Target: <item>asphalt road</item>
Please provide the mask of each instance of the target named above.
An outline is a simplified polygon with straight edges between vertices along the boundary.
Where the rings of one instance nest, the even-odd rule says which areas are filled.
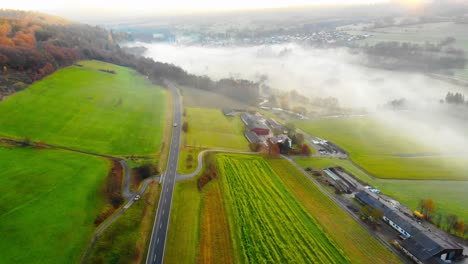
[[[122,159],[123,160],[119,160],[119,162],[121,165],[123,170],[124,176],[124,182],[123,191],[122,193],[125,199],[128,200],[132,200],[135,195],[135,194],[130,191],[130,169],[127,162],[126,161]]]
[[[174,118],[173,122],[177,124],[177,126],[173,128],[168,161],[166,172],[162,175],[162,188],[156,216],[152,232],[146,263],[149,264],[158,264],[163,263],[164,254],[167,232],[169,227],[170,213],[174,188],[176,179],[179,150],[181,131],[181,112],[180,97],[175,88],[172,84],[168,83],[168,88],[172,92],[174,99]]]

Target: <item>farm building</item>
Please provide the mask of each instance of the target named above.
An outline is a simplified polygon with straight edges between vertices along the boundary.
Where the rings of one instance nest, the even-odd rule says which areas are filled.
[[[250,143],[254,143],[259,144],[257,143],[262,143],[262,141],[258,136],[257,134],[251,131],[247,130],[244,134],[247,139]]]
[[[357,185],[354,180],[350,179],[351,177],[337,168],[333,167],[329,168],[327,168],[323,170],[325,174],[328,178],[328,181],[334,186],[337,191],[347,193],[351,193],[356,190],[357,186]]]
[[[260,118],[254,115],[247,113],[242,113],[241,118],[244,123],[248,129],[249,130],[254,132],[258,135],[268,135],[270,132],[270,128],[263,122],[262,122]]]
[[[276,132],[282,133],[287,130],[286,127],[285,127],[279,123],[272,119],[268,119],[267,122],[267,123],[271,128],[274,131],[278,131]]]
[[[382,211],[383,213],[383,220],[392,227],[400,233],[400,234],[406,238],[410,237],[414,234],[420,232],[420,230],[414,226],[407,220],[403,218],[399,214],[395,212],[395,210],[388,207],[380,201],[368,193],[363,191],[361,191],[355,195],[355,199],[360,203]]]
[[[363,205],[366,205],[376,209],[382,210],[383,214],[383,220],[402,235],[405,238],[401,246],[403,251],[417,263],[426,263],[430,264],[435,263],[446,263],[444,262],[457,259],[463,256],[463,248],[456,243],[439,237],[434,234],[422,228],[412,220],[406,218],[400,213],[398,211],[387,206],[379,200],[375,198],[367,192],[361,191],[354,196],[356,200]]]
[[[268,139],[273,144],[278,144],[280,151],[281,154],[286,154],[291,150],[292,146],[292,140],[286,135],[282,134],[280,135],[274,136]]]
[[[463,256],[463,248],[455,243],[449,241],[443,240],[433,235],[420,232],[402,242],[403,251],[409,256],[417,263],[427,263],[432,264],[441,263],[445,263],[449,261],[455,260]]]
[[[291,140],[288,136],[284,134],[279,134],[281,135],[274,136],[270,138],[270,140],[273,144],[277,144],[286,142],[290,142]]]

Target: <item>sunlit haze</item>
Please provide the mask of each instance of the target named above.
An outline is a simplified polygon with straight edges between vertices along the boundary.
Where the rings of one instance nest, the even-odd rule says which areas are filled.
[[[8,8],[32,10],[47,10],[80,9],[99,9],[106,8],[107,11],[120,11],[124,10],[129,11],[143,10],[148,11],[187,10],[193,10],[197,11],[204,10],[225,10],[246,9],[269,8],[277,8],[297,6],[331,5],[356,4],[368,4],[388,2],[390,0],[317,0],[313,1],[303,0],[291,0],[287,1],[273,0],[261,0],[251,1],[247,0],[231,1],[204,0],[198,1],[181,0],[165,1],[138,0],[132,1],[117,0],[113,1],[99,1],[87,0],[75,1],[45,0],[43,1],[9,1],[1,4],[1,8]]]

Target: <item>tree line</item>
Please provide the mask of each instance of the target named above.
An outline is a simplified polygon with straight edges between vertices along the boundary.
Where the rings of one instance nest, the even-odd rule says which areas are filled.
[[[430,199],[422,199],[419,204],[419,208],[425,219],[431,222],[438,227],[448,232],[454,233],[454,234],[463,238],[468,235],[468,227],[466,223],[461,219],[459,219],[457,215],[453,214],[449,214],[443,215],[436,211],[436,205],[434,200]]]

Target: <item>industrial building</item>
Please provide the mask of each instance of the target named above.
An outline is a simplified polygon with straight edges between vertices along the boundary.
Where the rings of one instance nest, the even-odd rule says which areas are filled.
[[[389,207],[382,202],[380,198],[376,198],[363,190],[355,195],[355,199],[361,204],[372,208],[381,210],[384,213],[382,219],[393,228],[399,232],[404,240],[403,241],[400,246],[404,253],[408,255],[411,259],[417,263],[425,264],[444,263],[463,257],[463,247],[454,242],[447,239],[444,239],[424,229],[420,226],[414,220],[410,219],[405,215],[401,213],[395,208]]]

